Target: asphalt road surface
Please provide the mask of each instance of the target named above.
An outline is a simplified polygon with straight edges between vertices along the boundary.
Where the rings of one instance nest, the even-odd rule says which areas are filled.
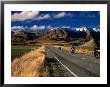
[[[100,75],[100,60],[97,59],[93,57],[87,56],[83,54],[74,54],[68,51],[62,50],[57,49],[59,48],[55,48],[51,46],[46,46],[46,47],[45,49],[48,54],[48,58],[49,57],[56,59],[59,63],[67,72],[68,73],[72,75],[70,76],[77,77],[99,77]]]

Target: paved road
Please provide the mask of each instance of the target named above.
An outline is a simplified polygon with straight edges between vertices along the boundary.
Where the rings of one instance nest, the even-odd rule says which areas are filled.
[[[60,50],[58,48],[54,48],[50,46],[46,46],[45,51],[46,49],[46,51],[49,55],[49,57],[54,58],[58,61],[61,65],[62,66],[73,76],[78,77],[99,77],[100,75],[100,64],[99,60],[96,59],[96,58],[88,56],[81,54],[72,54],[72,53],[68,51]]]

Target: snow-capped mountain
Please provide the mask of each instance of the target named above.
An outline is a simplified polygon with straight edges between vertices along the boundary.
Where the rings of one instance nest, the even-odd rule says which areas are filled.
[[[98,32],[100,32],[100,28],[93,28],[93,31]]]
[[[12,35],[17,32],[21,31],[26,32],[33,32],[37,33],[40,32],[45,33],[46,32],[50,32],[56,29],[62,29],[72,33],[73,32],[74,33],[76,33],[74,32],[79,33],[77,32],[82,33],[80,32],[84,33],[84,32],[88,35],[86,36],[90,36],[90,32],[92,29],[92,32],[100,32],[100,28],[98,27],[90,29],[91,28],[86,27],[82,26],[84,27],[80,27],[72,28],[68,26],[59,26],[53,27],[50,25],[46,26],[44,25],[40,26],[34,25],[35,26],[28,27],[24,26],[26,27],[20,26],[16,26],[12,27],[11,32],[12,30]],[[72,35],[73,35],[74,34],[72,34]]]
[[[88,30],[87,27],[81,27],[79,28],[75,28],[76,31],[87,31]]]

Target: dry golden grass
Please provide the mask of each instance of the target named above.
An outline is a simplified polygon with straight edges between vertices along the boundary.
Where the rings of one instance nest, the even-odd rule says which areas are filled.
[[[89,49],[93,49],[91,48],[78,48],[74,51],[77,53],[81,53],[86,55],[90,55],[93,56],[94,55],[94,51]]]
[[[19,58],[16,58],[12,61],[11,66],[11,75],[17,77],[28,77],[43,76],[47,76],[48,75],[48,71],[45,70],[43,66],[43,64],[45,60],[45,53],[44,55],[45,50],[44,47],[40,47],[37,49],[33,50],[30,52]]]
[[[93,47],[76,47],[75,49],[75,53],[81,53],[86,55],[90,55],[93,56]],[[51,46],[57,48],[62,47],[60,48],[67,51],[71,51],[71,46]]]

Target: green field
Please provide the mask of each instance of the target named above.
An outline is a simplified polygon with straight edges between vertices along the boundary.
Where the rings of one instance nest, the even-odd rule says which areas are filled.
[[[12,46],[11,49],[11,62],[14,58],[19,57],[20,57],[26,53],[28,53],[30,51],[35,49],[39,47],[40,46],[27,46],[19,45],[15,45],[17,46]]]

